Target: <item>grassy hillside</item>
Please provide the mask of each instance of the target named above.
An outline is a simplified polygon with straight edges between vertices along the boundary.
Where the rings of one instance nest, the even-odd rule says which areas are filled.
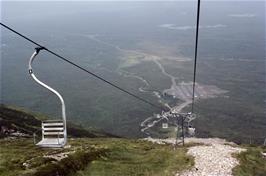
[[[74,176],[123,176],[127,175],[158,176],[170,176],[187,169],[191,168],[194,164],[194,159],[186,154],[188,145],[174,149],[171,145],[161,145],[142,140],[138,140],[118,138],[113,138],[112,135],[94,130],[88,131],[80,127],[73,124],[68,125],[70,135],[69,142],[67,147],[58,149],[40,148],[33,144],[33,140],[30,135],[40,126],[41,121],[36,118],[46,119],[46,117],[41,115],[31,113],[8,107],[2,105],[0,111],[0,127],[6,127],[11,128],[29,135],[27,138],[17,137],[16,138],[3,134],[0,140],[0,176],[13,176],[17,175],[24,176],[63,176],[67,175]],[[248,146],[246,151],[235,156],[239,161],[239,165],[233,169],[233,176],[263,176],[266,171],[266,159],[262,157],[261,152],[266,152],[266,148],[255,146]]]
[[[263,158],[261,151],[262,152],[266,152],[266,148],[258,147],[248,147],[246,152],[243,152],[239,154],[236,156],[240,163],[240,165],[239,165],[233,169],[233,172],[234,176],[265,176],[266,170],[266,158]]]
[[[77,173],[78,176],[87,175],[89,176],[102,175],[116,176],[121,175],[141,175],[166,176],[175,175],[178,171],[187,169],[194,164],[192,157],[186,156],[186,148],[179,148],[175,150],[170,146],[166,146],[162,145],[154,144],[142,141],[119,140],[113,143],[109,143],[103,142],[109,148],[111,148],[111,150],[107,156],[92,162],[86,169]]]
[[[70,148],[60,149],[43,149],[33,145],[32,141],[28,139],[8,140],[0,140],[1,151],[0,152],[0,175],[3,176],[27,175],[32,176],[38,176],[69,175],[73,176],[90,175],[102,175],[100,176],[109,175],[117,176],[132,175],[160,175],[164,176],[173,175],[180,170],[187,169],[193,165],[193,158],[186,156],[186,148],[179,148],[175,150],[170,146],[154,144],[146,141],[121,139],[115,138],[78,138],[69,140]],[[58,161],[51,156],[60,156],[60,152],[62,154],[66,153],[67,157]]]
[[[181,170],[187,169],[193,165],[193,158],[186,155],[187,148],[181,148],[174,150],[172,146],[155,144],[141,140],[133,140],[118,138],[113,138],[114,136],[106,133],[93,130],[88,131],[76,125],[68,123],[69,143],[70,146],[63,149],[56,149],[40,148],[34,145],[31,137],[32,133],[39,129],[41,125],[40,119],[46,119],[47,117],[17,108],[1,105],[0,110],[0,127],[27,134],[27,138],[18,137],[14,138],[9,134],[5,134],[1,133],[0,146],[0,176],[13,176],[17,175],[28,176],[53,176],[69,175],[73,176],[88,175],[112,175],[116,176],[123,175],[164,175],[162,176],[172,175]]]

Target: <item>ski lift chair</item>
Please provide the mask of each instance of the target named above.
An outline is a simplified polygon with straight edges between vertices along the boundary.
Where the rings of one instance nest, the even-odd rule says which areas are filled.
[[[55,90],[41,81],[34,75],[32,67],[32,63],[37,55],[38,55],[39,51],[45,49],[44,47],[39,47],[37,48],[36,48],[29,61],[28,70],[29,68],[29,73],[34,80],[39,84],[53,93],[60,99],[62,111],[62,119],[58,120],[50,120],[42,121],[42,140],[35,145],[42,147],[56,148],[63,147],[66,145],[67,141],[66,117],[65,108],[65,104],[62,96]]]
[[[168,123],[162,123],[162,127],[163,129],[167,129],[168,127]]]
[[[195,136],[195,128],[194,128],[191,126],[189,126],[188,129],[188,133],[189,137],[191,137]]]
[[[187,127],[187,132],[190,137],[196,136],[195,135],[195,130],[196,130],[191,124],[192,121],[196,118],[196,114],[192,113],[193,112],[188,112],[185,121],[186,119]]]
[[[164,112],[163,111],[161,117],[162,115],[162,127],[163,129],[167,129],[168,127],[168,122],[169,120]]]

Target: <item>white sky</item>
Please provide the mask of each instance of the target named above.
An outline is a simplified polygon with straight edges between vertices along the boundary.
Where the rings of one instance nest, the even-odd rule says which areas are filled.
[[[154,1],[161,2],[159,1],[163,2],[172,1],[172,2],[185,1],[189,1],[194,2],[198,0],[77,0],[79,1],[73,0],[57,0],[55,1],[65,2],[63,1],[68,2],[72,2],[70,1],[76,2],[80,1],[84,2],[88,1],[86,2],[107,2],[105,1],[112,2],[132,2],[136,1],[147,2],[156,2]],[[238,2],[255,2],[257,1],[262,2],[266,2],[266,0],[201,0],[201,2],[208,1],[227,2],[225,1]],[[15,1],[21,1],[19,2],[28,1],[39,1],[46,2],[44,1],[53,2],[54,0],[0,0],[1,1],[9,2],[10,1],[10,2]]]

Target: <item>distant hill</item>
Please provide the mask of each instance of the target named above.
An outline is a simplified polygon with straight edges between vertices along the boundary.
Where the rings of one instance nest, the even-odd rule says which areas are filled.
[[[28,137],[33,135],[33,133],[40,134],[41,132],[41,119],[43,120],[48,119],[47,117],[40,115],[36,115],[30,112],[27,112],[23,110],[1,104],[0,107],[0,137],[11,136],[21,135],[22,136]],[[87,130],[82,127],[77,125],[70,122],[68,122],[67,125],[68,135],[71,137],[88,137],[92,138],[99,137],[117,137],[117,136],[98,130]]]

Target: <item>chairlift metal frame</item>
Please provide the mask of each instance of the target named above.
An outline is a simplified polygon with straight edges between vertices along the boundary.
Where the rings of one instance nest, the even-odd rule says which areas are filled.
[[[30,58],[28,66],[28,70],[30,75],[36,82],[56,95],[59,99],[61,103],[62,115],[62,120],[56,120],[42,121],[42,140],[36,144],[37,146],[44,147],[53,148],[64,147],[67,143],[67,138],[66,117],[66,109],[64,100],[60,93],[43,82],[38,79],[35,75],[32,68],[32,64],[36,56],[38,55],[39,51],[45,49],[44,47],[37,47],[34,52]],[[56,136],[58,137],[56,139],[55,135]],[[63,134],[63,137],[59,137],[62,136]],[[46,137],[49,136],[51,137]]]

